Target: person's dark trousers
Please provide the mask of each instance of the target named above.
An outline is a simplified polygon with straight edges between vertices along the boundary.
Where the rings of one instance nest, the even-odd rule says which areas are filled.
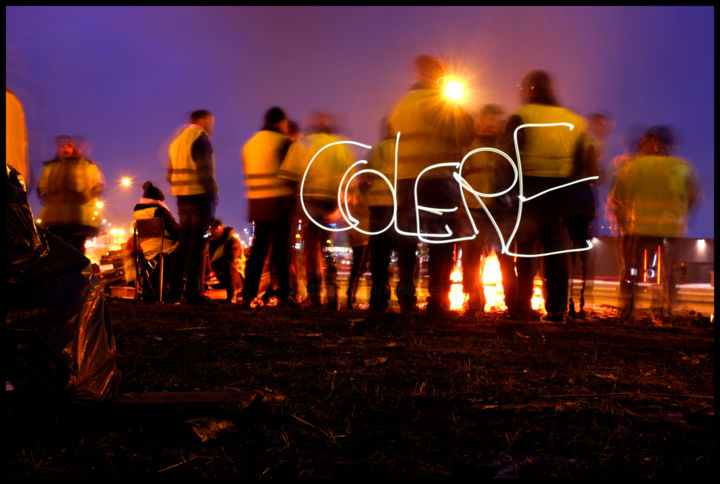
[[[428,250],[429,254],[428,271],[429,281],[428,292],[429,294],[428,305],[432,304],[439,308],[447,310],[450,308],[450,303],[449,294],[451,286],[451,276],[453,264],[454,244],[429,244]]]
[[[570,269],[569,277],[571,282],[575,275],[580,275],[581,279],[580,298],[580,311],[584,309],[586,288],[592,293],[594,277],[594,252],[585,250],[580,252],[574,252],[569,255]],[[587,241],[590,237],[590,224],[594,218],[594,216],[574,211],[568,211],[565,216],[565,222],[573,248],[582,248],[587,247]],[[574,310],[573,294],[569,293],[570,301],[569,306],[572,313]]]
[[[390,285],[390,274],[389,269],[391,252],[397,248],[397,238],[394,233],[394,229],[392,227],[382,233],[371,235],[369,240],[370,262],[370,268],[372,280],[370,299],[370,309],[374,311],[386,311],[391,294]],[[392,217],[394,208],[389,206],[370,206],[370,231],[375,232],[380,230],[388,224]]]
[[[517,234],[518,254],[536,254],[567,250],[567,234],[563,221],[564,211],[567,206],[567,196],[562,189],[552,191],[523,204],[522,215]],[[545,306],[549,315],[566,313],[568,286],[567,253],[562,254],[543,256],[545,271],[545,288],[547,296]],[[523,310],[531,307],[532,292],[536,263],[532,258],[518,257],[516,263],[518,278],[518,306]],[[567,183],[568,179],[526,177],[524,181],[525,189],[525,196],[530,196],[553,187]]]
[[[324,274],[327,305],[337,308],[338,303],[335,262],[332,253],[324,251],[325,241],[333,239],[333,233],[324,229],[309,221],[305,228],[303,240],[307,286],[307,298],[319,305],[323,282],[323,260],[326,266]],[[326,226],[330,221],[330,217],[335,209],[335,202],[322,200],[310,200],[305,203],[315,220]]]
[[[205,271],[205,257],[207,249],[207,241],[206,236],[210,222],[214,215],[215,209],[214,198],[212,194],[198,194],[200,195],[178,196],[178,220],[180,228],[177,262],[174,266],[170,298],[176,301],[184,293],[187,300],[191,302],[200,298],[203,293],[203,282]],[[185,278],[185,287],[183,292],[183,280]]]
[[[275,270],[278,284],[277,295],[279,302],[287,302],[290,293],[289,280],[289,264],[290,260],[289,243],[289,236],[292,224],[291,219],[277,221],[255,221],[255,235],[249,258],[246,264],[245,277],[242,294],[244,303],[250,303],[257,295],[263,269],[269,248],[273,246],[270,256],[270,271]]]
[[[652,260],[659,246],[661,251],[660,258],[662,295],[659,301],[655,298],[652,289],[651,309],[654,313],[666,311],[671,314],[676,291],[674,270],[672,270],[673,258],[671,239],[665,240],[660,237],[653,236],[623,235],[621,241],[623,250],[624,274],[620,284],[620,304],[622,317],[630,317],[634,309],[636,296],[637,284],[644,279],[646,250],[647,252],[647,267],[655,265]]]
[[[483,311],[485,304],[484,288],[482,282],[481,265],[485,246],[484,233],[478,233],[475,239],[464,241],[461,243],[462,252],[463,292],[468,295],[468,308],[470,309]]]
[[[83,254],[85,254],[85,243],[88,238],[95,236],[98,232],[96,228],[80,225],[64,225],[60,226],[49,226],[48,229],[57,236]]]
[[[365,272],[367,266],[368,256],[370,251],[368,245],[363,245],[352,247],[353,262],[348,284],[347,295],[347,305],[349,309],[354,308],[356,301],[356,295],[360,281]]]

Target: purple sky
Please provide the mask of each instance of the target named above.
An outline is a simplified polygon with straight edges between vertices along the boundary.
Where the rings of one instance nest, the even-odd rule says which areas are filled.
[[[511,113],[520,106],[516,85],[528,70],[544,69],[554,74],[560,103],[583,115],[602,110],[615,116],[616,126],[608,148],[609,159],[622,153],[621,137],[631,126],[665,124],[675,127],[681,142],[677,153],[696,165],[704,198],[693,217],[687,237],[714,238],[714,11],[712,7],[6,7],[6,82],[24,104],[35,188],[44,161],[54,156],[54,137],[59,134],[82,135],[94,146],[90,158],[97,162],[106,176],[106,216],[115,225],[129,222],[141,189],[123,190],[117,184],[122,175],[132,175],[139,184],[149,178],[164,191],[174,214],[177,206],[166,181],[167,142],[193,109],[206,108],[216,115],[216,130],[213,136],[220,194],[217,216],[237,230],[247,226],[244,178],[240,156],[241,147],[260,126],[263,112],[272,105],[281,105],[291,117],[301,122],[310,110],[321,109],[339,114],[352,140],[372,145],[378,140],[379,120],[414,81],[411,59],[422,52],[437,55],[472,76],[472,108],[492,101]],[[37,214],[42,207],[34,195],[31,206]]]

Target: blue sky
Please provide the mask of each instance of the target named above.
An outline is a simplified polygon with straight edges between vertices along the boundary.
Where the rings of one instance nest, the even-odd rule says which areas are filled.
[[[474,109],[492,101],[511,113],[520,106],[516,85],[529,70],[544,69],[554,74],[560,103],[585,116],[598,110],[612,114],[617,122],[608,147],[609,159],[622,153],[621,137],[635,125],[669,124],[676,129],[681,141],[677,153],[695,165],[704,199],[692,216],[688,237],[714,238],[714,7],[42,7],[6,7],[6,82],[24,104],[30,144],[29,153],[36,182],[44,161],[53,157],[53,139],[58,134],[82,135],[92,143],[92,156],[106,175],[106,215],[117,224],[128,223],[141,189],[123,190],[116,184],[121,176],[131,175],[140,183],[149,178],[163,190],[173,211],[177,208],[166,179],[168,141],[192,109],[207,108],[216,115],[216,130],[213,136],[220,193],[217,216],[236,228],[247,227],[244,179],[240,155],[242,146],[260,126],[263,112],[272,105],[281,105],[293,119],[300,121],[312,110],[321,109],[339,114],[350,138],[369,145],[378,141],[379,121],[414,81],[411,59],[422,52],[439,56],[471,77]],[[30,201],[36,214],[42,208],[34,196]]]

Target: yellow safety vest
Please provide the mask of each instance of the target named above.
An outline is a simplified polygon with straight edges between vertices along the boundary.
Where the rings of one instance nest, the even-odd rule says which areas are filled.
[[[389,120],[392,133],[401,132],[398,156],[397,179],[415,179],[422,169],[434,164],[446,162],[459,162],[462,156],[462,150],[472,138],[472,125],[462,109],[446,100],[439,89],[412,89],[397,104]],[[430,177],[447,176],[447,170],[432,170],[423,176]]]
[[[388,178],[392,185],[394,178],[395,146],[395,138],[383,140],[374,146],[372,148],[369,154],[367,168],[377,170]],[[367,196],[369,206],[393,206],[394,202],[390,188],[383,179],[376,175],[370,175],[372,182],[369,188]]]
[[[340,183],[344,174],[354,162],[354,156],[346,144],[340,144],[325,149],[315,158],[306,178],[303,190],[303,198],[326,200],[337,200]],[[322,133],[313,133],[292,144],[280,168],[279,176],[296,182],[301,183],[307,167],[314,155],[324,147],[334,142],[343,141],[340,137],[332,134]]]
[[[28,157],[28,143],[24,113],[21,103],[15,95],[6,89],[6,163],[17,170],[21,175],[25,184],[29,184],[30,168]]]
[[[295,195],[292,186],[285,180],[278,177],[278,173],[282,160],[280,150],[288,140],[286,136],[278,132],[267,130],[261,130],[246,142],[242,150],[242,156],[244,167],[248,199],[259,199],[285,197]]]
[[[564,126],[550,127],[523,128],[525,138],[524,145],[521,150],[519,162],[524,176],[541,177],[569,177],[575,168],[575,155],[578,143],[582,141],[585,135],[586,123],[585,119],[563,107],[531,103],[524,106],[515,113],[522,119],[522,124],[545,123],[570,123],[575,127],[571,130]]]
[[[100,226],[103,217],[101,210],[97,205],[98,198],[104,187],[103,175],[97,166],[92,162],[83,158],[64,160],[55,159],[45,164],[37,189],[39,197],[44,201],[44,207],[39,216],[43,224],[48,226],[77,224],[96,228]]]
[[[476,191],[483,193],[490,194],[503,191],[509,186],[509,182],[506,186],[499,186],[498,173],[504,169],[510,169],[506,160],[500,155],[496,153],[487,151],[472,154],[466,161],[463,167],[461,175],[470,186]],[[465,199],[470,209],[483,209],[473,193],[463,189],[465,192]],[[483,202],[488,209],[492,208],[496,200],[496,197],[482,197]],[[468,153],[475,149],[484,147],[497,148],[496,146],[489,146],[481,145],[478,141],[474,141],[467,150]]]
[[[617,180],[610,197],[612,204],[619,208],[624,219],[624,230],[631,235],[642,235],[664,237],[678,237],[687,230],[687,215],[689,208],[688,183],[692,181],[691,166],[684,160],[670,156],[650,156],[642,155],[628,161],[618,173]]]
[[[161,250],[160,237],[156,237],[154,238],[148,238],[140,239],[140,244],[144,257],[149,260],[155,257]],[[162,251],[166,254],[171,253],[179,244],[178,242],[172,239],[167,229],[165,227],[163,240]],[[154,206],[152,207],[148,207],[134,212],[134,220],[155,218],[155,212],[160,207]]]
[[[217,186],[214,174],[214,153],[211,160],[210,172],[204,173],[199,171],[196,164],[191,155],[191,148],[194,142],[203,134],[207,134],[201,127],[195,124],[189,124],[171,144],[169,148],[170,162],[168,172],[168,180],[171,185],[173,196],[186,196],[207,193],[207,182],[211,181],[216,190]]]

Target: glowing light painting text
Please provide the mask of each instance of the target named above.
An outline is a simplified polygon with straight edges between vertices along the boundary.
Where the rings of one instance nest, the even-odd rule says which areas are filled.
[[[478,202],[493,225],[501,243],[501,252],[511,256],[532,258],[558,254],[590,250],[593,246],[591,240],[586,240],[588,246],[579,248],[536,254],[523,254],[512,252],[510,247],[520,224],[524,204],[534,199],[556,190],[566,188],[572,185],[598,179],[598,176],[587,177],[556,186],[528,197],[524,196],[521,158],[518,143],[518,132],[523,128],[553,127],[564,126],[571,130],[575,127],[569,123],[520,124],[514,131],[514,140],[515,150],[518,155],[517,163],[503,151],[489,147],[477,148],[467,153],[460,162],[438,163],[424,168],[415,179],[414,192],[416,231],[412,233],[398,228],[397,205],[397,175],[398,149],[401,133],[397,133],[395,148],[394,167],[394,176],[392,182],[386,175],[375,169],[367,168],[356,171],[356,167],[367,164],[367,160],[359,160],[349,167],[343,176],[338,187],[337,198],[340,215],[349,226],[339,228],[322,225],[307,210],[304,198],[304,186],[310,169],[320,153],[336,145],[348,144],[370,149],[369,145],[353,141],[340,141],[328,144],[316,152],[306,167],[300,186],[300,200],[302,209],[310,222],[325,230],[335,232],[354,230],[369,235],[377,235],[393,227],[397,233],[407,236],[417,237],[419,241],[430,244],[444,244],[474,239],[479,232],[471,213],[466,198],[466,193],[470,193]],[[465,211],[474,233],[470,236],[456,236],[448,225],[445,226],[446,233],[422,233],[420,228],[421,212],[440,215],[457,211],[460,207],[448,208],[441,208],[425,206],[418,203],[418,185],[423,176],[432,170],[440,168],[454,168],[452,175],[458,186]],[[359,228],[360,222],[352,216],[348,203],[348,190],[354,179],[365,174],[370,174],[380,177],[387,185],[393,200],[393,216],[384,228],[373,232]],[[506,188],[500,192],[485,193],[475,190],[462,176],[464,165],[472,155],[482,152],[491,152],[500,156],[510,164],[514,174],[513,182]],[[513,230],[506,241],[494,217],[483,201],[483,197],[492,198],[504,195],[512,190],[517,183],[519,189],[517,214]]]

